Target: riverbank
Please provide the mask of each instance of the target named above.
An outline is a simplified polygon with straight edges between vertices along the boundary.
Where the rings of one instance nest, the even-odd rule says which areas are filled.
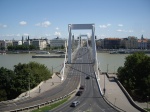
[[[117,54],[132,54],[136,52],[143,52],[147,54],[150,54],[150,50],[148,49],[149,50],[145,49],[97,49],[97,53],[104,53]]]
[[[33,58],[65,58],[65,55],[58,55],[54,54],[56,55],[35,55],[31,57]]]

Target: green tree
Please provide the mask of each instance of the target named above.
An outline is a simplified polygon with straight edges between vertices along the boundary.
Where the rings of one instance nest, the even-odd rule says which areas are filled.
[[[146,54],[139,52],[141,53],[135,53],[126,57],[125,64],[124,62],[124,67],[119,67],[118,70],[118,74],[117,72],[118,78],[123,85],[128,91],[131,95],[132,95],[137,99],[146,100],[146,97],[149,96],[150,92],[150,56],[149,58]]]
[[[46,80],[51,77],[51,73],[45,65],[37,63],[38,62],[31,62],[27,64],[23,64],[19,63],[19,64],[14,66],[15,70],[14,68],[15,77],[16,75],[15,80],[15,82],[14,87],[15,85],[15,90],[18,95],[23,92],[27,91],[29,86],[29,81],[30,83],[30,87],[33,88],[36,86],[42,81]]]
[[[13,71],[2,67],[0,69],[0,101],[10,99],[12,98],[14,94],[13,93],[13,87],[14,73]]]
[[[29,83],[30,81],[30,85],[31,89],[38,85],[41,81],[44,81],[51,77],[52,74],[51,73],[45,65],[37,63],[38,62],[31,62],[27,64],[25,63],[23,64],[19,63],[19,64],[14,66],[14,71],[1,67],[0,70],[0,101],[4,100],[8,100],[16,98],[19,95],[23,92],[28,91],[29,87]]]

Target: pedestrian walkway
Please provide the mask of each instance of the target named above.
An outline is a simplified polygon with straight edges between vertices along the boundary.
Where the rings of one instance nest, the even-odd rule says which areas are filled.
[[[30,92],[30,97],[32,97],[32,98],[39,95],[40,94],[49,90],[59,85],[60,83],[61,85],[61,81],[60,77],[54,74],[53,78],[49,79],[45,81],[33,91]]]
[[[105,98],[112,104],[121,109],[127,112],[139,112],[139,110],[138,110],[132,106],[122,91],[115,81],[114,78],[109,78],[109,80],[105,74],[101,74],[100,77],[100,81],[99,79],[100,86],[103,91],[105,85]]]

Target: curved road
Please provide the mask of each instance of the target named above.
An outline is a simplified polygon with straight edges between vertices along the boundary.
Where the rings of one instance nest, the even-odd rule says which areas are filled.
[[[71,67],[74,68],[79,69],[79,67],[74,65],[73,65],[69,68],[68,66],[68,74],[64,82],[60,85],[52,89],[41,94],[40,95],[33,98],[29,98],[25,100],[21,100],[16,102],[7,104],[2,104],[1,102],[0,107],[0,112],[3,111],[7,111],[23,108],[31,106],[40,104],[54,99],[57,98],[64,96],[69,93],[76,89],[78,87],[80,80],[80,76],[78,75],[73,75],[75,72],[75,74],[79,74],[79,71],[77,71],[73,69],[71,69]],[[79,51],[81,50],[77,51],[76,56],[76,57],[80,54],[78,53]],[[78,61],[77,62],[78,64]]]

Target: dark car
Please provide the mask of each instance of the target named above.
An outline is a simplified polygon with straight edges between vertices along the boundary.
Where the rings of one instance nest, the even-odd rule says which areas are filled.
[[[84,89],[84,86],[82,85],[81,84],[80,89]]]
[[[69,106],[73,107],[76,107],[80,102],[81,101],[76,101],[72,102],[73,103]]]
[[[82,96],[80,95],[84,92],[82,91],[78,91],[76,94],[76,96]]]
[[[90,76],[87,76],[86,79],[90,79]]]

